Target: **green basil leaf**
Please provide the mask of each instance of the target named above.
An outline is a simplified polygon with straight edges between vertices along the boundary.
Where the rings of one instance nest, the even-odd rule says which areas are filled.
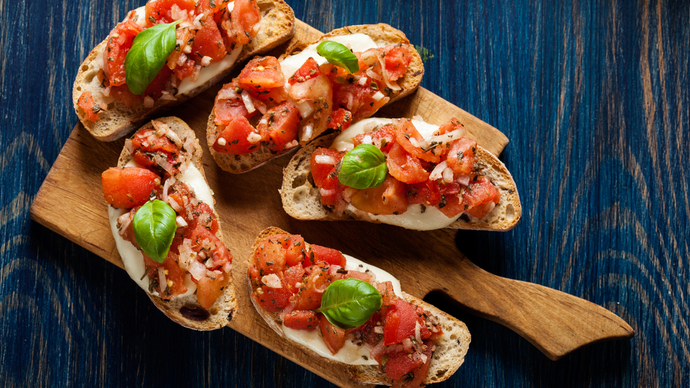
[[[126,82],[131,92],[137,95],[142,95],[148,86],[161,70],[166,63],[167,58],[175,48],[176,44],[176,34],[175,27],[181,20],[169,24],[161,23],[147,29],[141,32],[135,37],[131,48],[128,52],[125,59],[125,68]]]
[[[329,285],[323,294],[320,308],[315,311],[323,313],[331,324],[342,329],[349,329],[361,326],[368,321],[370,317],[380,309],[382,305],[382,297],[376,288],[367,282],[357,279],[350,278],[338,280]]]
[[[168,204],[158,199],[154,199],[147,202],[137,210],[133,219],[133,227],[136,241],[146,255],[156,262],[162,263],[167,256],[176,230],[176,213]]]
[[[325,58],[331,63],[346,69],[351,73],[356,73],[359,69],[359,60],[352,51],[342,44],[332,41],[323,41],[317,47],[317,53],[321,56]]]
[[[376,187],[382,184],[386,178],[388,171],[385,156],[380,149],[371,144],[360,144],[345,155],[338,167],[337,174],[339,181],[344,185],[358,189],[363,189]]]

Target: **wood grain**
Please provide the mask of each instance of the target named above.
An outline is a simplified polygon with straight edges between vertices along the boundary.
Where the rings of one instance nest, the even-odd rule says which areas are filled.
[[[638,334],[629,341],[614,341],[587,346],[554,363],[523,338],[500,325],[467,313],[438,292],[426,298],[465,321],[473,335],[469,356],[452,379],[436,387],[684,387],[690,385],[690,291],[687,286],[690,264],[690,178],[686,166],[690,156],[690,75],[689,69],[690,3],[686,1],[597,2],[591,1],[559,2],[536,0],[443,1],[439,0],[287,0],[301,20],[323,31],[352,24],[386,22],[404,31],[410,40],[430,51],[423,87],[501,130],[511,141],[500,156],[515,178],[523,204],[523,221],[510,232],[499,234],[461,231],[443,236],[456,242],[443,248],[461,252],[489,273],[551,287],[602,305],[628,321]],[[77,122],[69,98],[76,70],[83,58],[129,10],[142,5],[143,0],[60,0],[48,2],[0,2],[0,308],[0,385],[11,387],[39,386],[205,386],[274,387],[335,386],[231,329],[200,334],[180,327],[158,312],[122,270],[30,219],[29,208]],[[311,240],[358,256],[358,244],[339,238],[353,226],[329,224]],[[391,228],[352,224],[373,235]],[[378,241],[372,254],[385,252],[395,242]],[[229,198],[250,196],[238,182]],[[434,260],[434,246],[414,262]],[[305,224],[288,220],[288,230],[299,231]],[[62,218],[70,218],[70,209],[63,209]],[[244,220],[232,217],[241,229]],[[402,255],[403,264],[414,259]]]

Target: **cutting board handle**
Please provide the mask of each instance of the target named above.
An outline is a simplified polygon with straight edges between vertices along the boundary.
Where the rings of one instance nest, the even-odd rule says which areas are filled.
[[[600,341],[632,338],[635,334],[633,329],[622,319],[605,308],[585,300],[560,291],[535,284],[500,277],[492,274],[478,267],[467,258],[463,258],[459,264],[457,272],[444,275],[444,283],[453,286],[441,287],[440,291],[444,292],[474,313],[478,315],[506,326],[526,339],[553,361],[585,345]]]

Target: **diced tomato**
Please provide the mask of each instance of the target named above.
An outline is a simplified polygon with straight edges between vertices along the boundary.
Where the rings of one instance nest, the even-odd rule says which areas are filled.
[[[201,0],[197,3],[199,3],[199,11],[208,15],[213,15],[227,8],[227,3],[230,1],[216,0]]]
[[[361,210],[374,214],[379,214],[383,215],[392,214],[403,214],[407,209],[407,202],[405,184],[390,176],[386,178],[383,184],[377,187],[361,190],[354,193],[351,198],[351,204]]]
[[[132,139],[132,145],[134,149],[141,149],[150,152],[162,152],[168,154],[176,154],[178,150],[177,146],[169,139],[165,136],[157,136],[154,129],[149,128],[149,129],[142,130],[136,133]]]
[[[310,57],[305,62],[289,79],[288,82],[292,85],[299,82],[304,82],[321,74],[318,63],[316,62],[314,58]]]
[[[376,80],[363,76],[366,80],[363,85],[353,79],[353,82],[337,83],[333,83],[333,104],[335,108],[343,108],[348,110],[352,113],[353,121],[358,121],[363,118],[369,117],[389,101],[389,97],[383,97],[377,100],[373,96],[379,91],[380,87]]]
[[[102,179],[103,191],[106,201],[115,208],[129,209],[142,205],[147,202],[151,194],[160,187],[161,181],[159,176],[153,172],[147,169],[135,167],[128,167],[122,168],[112,167],[102,173]]]
[[[437,206],[440,211],[449,218],[453,218],[463,212],[466,208],[464,204],[462,204],[457,194],[441,194],[441,200]]]
[[[352,121],[352,114],[347,109],[339,108],[329,116],[328,121],[328,128],[333,129],[337,131],[342,131],[346,129],[351,125]]]
[[[181,269],[176,261],[177,254],[171,252],[161,264],[152,260],[145,254],[143,254],[145,267],[151,269],[163,268],[166,280],[166,284],[158,284],[158,291],[161,298],[168,300],[187,291],[187,288],[184,283],[185,272]],[[153,271],[150,270],[151,272],[150,276],[158,277],[157,270]]]
[[[239,93],[235,92],[240,86],[235,82],[230,82],[232,83],[225,84],[219,93],[217,94],[214,105],[215,124],[220,125],[227,125],[234,119],[238,117],[244,117],[249,118],[254,115],[257,111],[249,113]]]
[[[381,365],[381,369],[393,380],[398,380],[402,378],[407,374],[415,369],[420,367],[423,364],[420,358],[411,357],[411,353],[407,352],[403,350],[403,351],[385,355],[385,362]]]
[[[196,72],[197,72],[196,65],[195,61],[189,58],[181,65],[177,65],[173,71],[176,76],[179,80],[189,77],[193,77]]]
[[[330,352],[334,355],[342,348],[345,342],[345,337],[346,333],[345,330],[339,328],[332,325],[323,314],[319,314],[319,326],[322,337],[326,345]]]
[[[211,246],[207,254],[207,255],[213,258],[212,267],[208,270],[221,270],[227,262],[232,262],[232,256],[222,243],[219,238],[208,229],[200,223],[196,222],[186,228],[184,233],[184,237],[190,239],[192,242],[192,247],[196,252],[200,252],[206,246]]]
[[[374,278],[371,274],[363,272],[352,270],[348,270],[346,274],[343,274],[342,278],[344,279],[351,278],[357,279],[370,283],[372,283]]]
[[[280,241],[272,236],[260,243],[259,248],[256,250],[255,259],[261,276],[282,272],[285,266],[286,258],[286,251],[283,247]]]
[[[104,69],[108,78],[110,86],[119,86],[126,84],[125,65],[125,59],[128,51],[131,49],[133,41],[137,34],[143,30],[138,24],[130,20],[126,20],[115,27],[109,34],[103,56],[105,66]]]
[[[407,45],[390,45],[384,48],[385,58],[384,56],[385,67],[389,80],[394,81],[403,76],[407,69],[412,59],[412,56]]]
[[[328,265],[314,265],[307,268],[305,266],[305,270],[308,274],[301,287],[295,301],[295,309],[313,310],[320,307],[322,295],[329,283],[328,280]]]
[[[304,259],[305,255],[305,247],[306,245],[304,239],[299,235],[277,235],[278,240],[281,241],[282,246],[286,249],[286,264],[289,266],[293,266],[302,263]]]
[[[459,120],[455,118],[452,118],[446,123],[440,126],[438,131],[440,136],[441,135],[451,132],[455,130],[462,130],[463,132],[463,137],[465,133],[465,132],[463,124],[459,122]]]
[[[455,182],[447,183],[439,183],[438,186],[439,189],[441,194],[447,196],[459,193],[461,188],[460,184],[454,181]]]
[[[252,295],[262,308],[270,312],[278,312],[286,308],[290,303],[289,299],[292,295],[287,288],[270,288],[266,286],[261,286],[255,290],[255,291]]]
[[[300,114],[298,108],[289,102],[285,102],[268,110],[264,115],[257,128],[263,139],[269,142],[268,147],[272,150],[278,152],[283,151],[289,143],[296,139],[299,128]]]
[[[145,16],[148,28],[159,23],[171,23],[177,20],[171,15],[173,14],[172,9],[174,5],[180,9],[186,11],[194,11],[196,7],[196,0],[155,0],[146,4],[145,9]]]
[[[469,174],[473,171],[475,160],[475,154],[477,145],[475,141],[467,138],[461,138],[451,142],[446,161],[448,166],[456,173],[463,174]]]
[[[394,306],[392,306],[388,309],[384,329],[384,341],[385,345],[390,345],[402,342],[405,338],[414,337],[415,335],[415,327],[420,318],[417,314],[415,308],[408,302],[400,298],[398,298]]]
[[[228,285],[229,276],[222,274],[216,275],[212,278],[208,277],[202,277],[197,283],[197,299],[200,305],[207,310],[211,308],[215,302],[222,294],[224,289]]]
[[[297,284],[302,282],[305,271],[300,262],[298,264],[290,266],[284,271],[284,281],[285,285],[293,294],[298,292]]]
[[[390,175],[402,182],[410,184],[419,183],[427,181],[429,178],[430,173],[425,170],[418,159],[406,151],[399,143],[395,143],[390,150],[386,159],[386,162]]]
[[[373,145],[385,152],[389,152],[395,142],[396,136],[395,126],[388,124],[378,128],[371,132],[367,133],[363,133],[358,135],[353,138],[354,145],[356,146],[362,143],[365,137],[369,136]]]
[[[317,328],[319,321],[315,312],[310,310],[294,310],[284,315],[283,322],[286,327],[297,330],[309,331]]]
[[[438,185],[435,181],[427,180],[427,181],[411,185],[408,186],[408,204],[421,204],[429,206],[436,206],[441,200],[441,192]]]
[[[216,141],[213,145],[214,150],[220,153],[232,154],[239,155],[251,153],[258,148],[261,137],[251,125],[245,117],[239,117],[234,119],[224,128],[220,132]],[[254,142],[250,142],[248,138],[249,134],[256,134],[258,139]]]
[[[311,174],[317,187],[322,187],[324,182],[328,179],[330,174],[335,170],[335,168],[344,155],[335,149],[325,148],[317,148],[312,154],[310,161]],[[317,160],[323,159],[330,159],[333,161],[327,163]]]
[[[320,261],[323,261],[331,265],[337,265],[341,267],[345,267],[346,263],[346,259],[342,253],[338,250],[317,245],[312,244],[310,247],[310,252],[305,259],[305,263],[302,264],[308,263],[311,265]]]
[[[268,56],[266,57],[257,57],[251,60],[243,69],[237,79],[240,86],[244,89],[256,94],[260,92],[280,87],[282,88],[285,83],[285,79],[281,70],[280,64],[275,57]]]
[[[376,287],[382,297],[382,305],[385,307],[394,306],[397,302],[398,298],[395,294],[393,285],[391,281],[384,282],[379,282]]]
[[[86,114],[88,120],[94,122],[98,120],[98,112],[104,109],[100,105],[96,104],[94,100],[90,91],[84,91],[78,99],[78,106],[82,108]]]
[[[188,228],[196,227],[197,224],[206,229],[213,235],[218,231],[218,222],[211,207],[207,204],[202,202],[193,210],[194,220],[186,220],[188,223]],[[176,195],[169,195],[174,198],[182,196],[178,194]],[[178,204],[184,204],[184,198],[181,202],[176,200]],[[189,196],[191,200],[191,193]],[[183,183],[181,182],[175,182],[178,183]]]
[[[141,96],[135,95],[131,92],[126,84],[119,86],[111,86],[110,95],[112,97],[117,101],[123,104],[129,109],[133,110],[138,108],[142,105],[143,97]]]
[[[418,143],[424,140],[423,136],[421,135],[410,121],[406,119],[399,119],[396,124],[396,141],[409,153],[413,156],[419,159],[434,163],[440,163],[440,156],[434,153],[436,149],[424,151],[420,146],[412,143],[411,139],[414,139]],[[438,149],[443,148],[439,146]]]
[[[501,194],[486,176],[480,176],[474,181],[470,183],[464,192],[462,201],[466,208],[465,210],[474,217],[480,218],[485,216],[489,211],[493,209],[494,205],[499,203]]]
[[[194,38],[194,43],[192,49],[192,56],[196,56],[199,58],[206,56],[210,57],[212,61],[220,61],[226,56],[226,48],[219,30],[215,22],[209,20],[204,24],[202,29],[198,30]],[[218,0],[219,4],[222,0]]]
[[[150,96],[154,99],[158,99],[162,95],[162,91],[165,90],[168,81],[173,73],[167,66],[163,66],[163,67],[156,76],[147,87],[143,93],[144,96]]]
[[[261,15],[255,0],[235,0],[233,9],[231,12],[231,16],[233,31],[233,37],[235,42],[239,44],[247,44],[256,34],[254,27],[261,19]]]
[[[415,369],[415,367],[405,374],[413,373],[412,379],[405,378],[401,383],[400,388],[408,388],[419,387],[424,386],[424,382],[426,379],[430,365],[432,357],[433,349],[434,344],[430,341],[423,341],[426,348],[423,353],[426,357],[426,361],[422,365]],[[394,360],[394,364],[389,365],[389,368],[393,370],[397,369]],[[401,369],[406,369],[406,367]]]

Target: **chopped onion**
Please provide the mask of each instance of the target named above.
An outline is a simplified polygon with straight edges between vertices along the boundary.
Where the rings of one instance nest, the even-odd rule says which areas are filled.
[[[373,144],[373,142],[372,137],[368,134],[367,134],[363,137],[362,142],[362,144]]]
[[[251,132],[247,137],[247,141],[253,144],[258,142],[261,141],[262,138],[259,134],[255,132]]]
[[[436,166],[432,171],[429,177],[429,179],[433,181],[441,179],[443,176],[443,171],[447,168],[447,164],[446,161],[443,161],[437,165]]]
[[[262,277],[261,281],[267,286],[270,288],[274,288],[277,289],[281,288],[282,284],[280,278],[275,274],[270,274]]]
[[[368,76],[373,79],[378,80],[382,80],[382,79],[381,75],[380,75],[373,70],[373,69],[370,68],[366,70],[367,77]]]
[[[367,81],[368,80],[364,77],[363,77],[359,79],[358,83],[361,87],[362,86],[366,85]]]
[[[327,190],[323,188],[320,189],[320,194],[325,197],[325,196],[329,196],[337,193],[337,190],[333,189],[331,190]]]
[[[385,82],[387,87],[392,90],[394,91],[398,91],[402,89],[402,88],[395,83],[391,82],[388,77],[387,70],[386,72],[384,60],[380,55],[377,55],[377,58],[381,66],[381,70],[383,77],[384,82]]]
[[[469,184],[470,180],[470,176],[465,174],[460,174],[456,180],[456,182],[460,184],[461,185],[466,186]]]
[[[256,101],[253,101],[255,107],[262,115],[266,113],[267,109],[266,104],[259,100],[254,100]]]
[[[378,91],[371,97],[376,101],[378,101],[385,97],[384,94],[379,91]]]
[[[236,93],[234,89],[230,88],[224,88],[219,91],[217,98],[218,100],[235,99],[239,98],[240,96]]]
[[[442,175],[443,175],[443,179],[445,183],[451,183],[453,180],[453,170],[449,168],[445,168],[447,169],[444,169]]]
[[[243,90],[241,94],[241,96],[248,113],[252,113],[256,110],[254,105],[247,91]]]
[[[232,269],[232,264],[230,262],[226,262],[223,267],[223,272],[226,273],[230,273]]]
[[[418,344],[422,344],[421,333],[421,326],[419,322],[417,321],[415,321],[415,338]]]
[[[183,53],[181,53],[176,63],[178,66],[182,66],[187,60],[187,56]]]
[[[173,167],[168,161],[166,157],[157,153],[153,155],[154,160],[158,166],[159,165],[162,168],[167,172],[173,175]]]
[[[161,91],[162,94],[160,98],[162,100],[170,101],[174,101],[177,100],[175,96],[171,93],[167,91]]]
[[[374,332],[378,334],[382,334],[384,333],[384,329],[383,326],[375,326],[374,328]]]
[[[176,224],[178,228],[182,228],[188,226],[187,222],[184,219],[184,218],[178,215],[176,218]]]
[[[195,68],[195,70],[191,77],[191,79],[193,82],[197,82],[199,78],[201,69],[201,67],[200,65],[196,65]]]
[[[206,273],[206,269],[204,265],[197,260],[192,260],[190,263],[188,270],[193,278],[198,281],[199,280],[203,278]]]
[[[181,212],[183,209],[183,207],[175,201],[172,197],[168,196],[166,202],[177,212]]]
[[[125,142],[124,146],[127,151],[131,154],[133,154],[134,149],[133,148],[132,140],[130,139],[126,139]]]
[[[201,65],[202,67],[206,67],[206,66],[210,65],[212,58],[208,56],[203,56],[201,60]]]
[[[308,101],[304,101],[304,102],[298,104],[297,107],[299,111],[302,118],[306,118],[310,116],[313,113],[314,109],[312,103]]]
[[[195,261],[196,255],[191,246],[192,242],[191,239],[183,239],[182,243],[179,247],[179,264],[180,268],[186,271],[190,266],[193,261]]]
[[[159,281],[160,290],[162,293],[165,289],[165,287],[167,284],[165,273],[163,268],[159,267],[158,269]]]
[[[130,212],[126,212],[117,219],[118,230],[120,235],[124,238],[127,231],[132,221],[132,217],[130,217]]]
[[[221,137],[217,139],[217,142],[219,146],[223,147],[227,145],[227,142],[225,138],[223,138]]]
[[[311,137],[313,133],[313,124],[308,124],[304,126],[301,131],[302,132],[300,138],[303,140],[309,140]]]
[[[316,155],[315,158],[315,162],[318,164],[335,164],[335,159],[333,156],[329,155]]]
[[[293,148],[299,145],[298,141],[295,139],[290,142],[285,144],[284,147],[284,149],[288,149]]]
[[[174,183],[175,179],[174,177],[171,177],[165,181],[162,193],[161,198],[162,201],[167,202],[168,198],[168,191],[172,184]]]
[[[460,138],[464,136],[465,132],[466,131],[458,129],[445,134],[441,135],[434,136],[419,142],[419,146],[423,148],[427,148],[431,145],[434,144],[438,145],[447,143]]]
[[[144,107],[147,108],[152,108],[154,105],[154,99],[149,96],[145,96],[144,99]]]

